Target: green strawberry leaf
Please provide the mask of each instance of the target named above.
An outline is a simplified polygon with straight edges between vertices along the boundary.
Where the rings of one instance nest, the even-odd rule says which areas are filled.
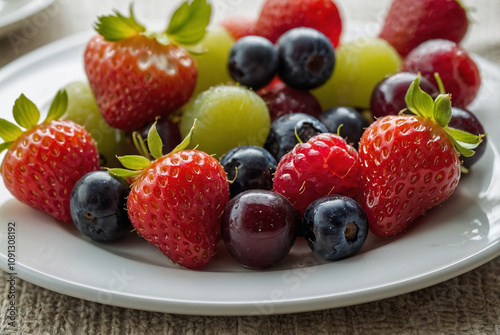
[[[425,117],[432,117],[434,110],[433,100],[431,96],[419,88],[417,94],[414,99],[416,106],[417,110],[419,114]]]
[[[410,110],[412,113],[417,115],[418,113],[416,109],[415,104],[413,98],[417,93],[419,87],[420,81],[420,76],[417,76],[417,77],[410,85],[406,93],[405,98],[405,102],[407,106],[408,110]]]
[[[409,110],[420,116],[436,121],[445,131],[453,143],[457,151],[462,155],[466,157],[470,157],[474,154],[474,150],[482,141],[485,134],[475,135],[455,128],[447,127],[451,117],[451,95],[442,93],[433,101],[429,95],[421,90],[418,86],[420,81],[420,73],[409,88],[406,94],[405,99]],[[440,81],[439,75],[436,73],[436,80]],[[443,91],[442,83],[439,90]]]
[[[450,137],[450,138],[454,145],[457,151],[462,155],[466,157],[470,157],[474,155],[475,152],[471,149],[466,148],[463,146],[451,136]]]
[[[162,151],[163,144],[161,139],[157,131],[156,126],[157,122],[155,121],[153,125],[151,127],[148,133],[147,142],[149,150],[149,151],[154,158],[157,159],[163,156]]]
[[[149,153],[156,159],[162,157],[162,141],[156,129],[156,121],[149,130],[147,142],[149,148],[149,152],[144,140],[138,132],[134,132],[132,135],[133,141],[137,149],[142,156],[138,155],[129,155],[118,157],[117,158],[126,169],[119,168],[109,169],[110,173],[123,178],[134,176],[151,165],[150,157]]]
[[[38,124],[40,116],[40,112],[34,103],[30,100],[23,94],[22,93],[18,99],[15,102],[13,109],[13,116],[18,125],[26,129],[30,129]]]
[[[152,163],[149,159],[143,156],[133,155],[129,155],[125,156],[117,157],[120,162],[126,169],[118,168],[108,169],[109,172],[117,176],[124,178],[135,176],[142,170],[148,167]],[[162,157],[162,141],[156,129],[156,121],[148,132],[148,140],[147,140],[149,148],[153,157],[157,159]],[[194,129],[196,124],[196,120],[195,118],[193,126],[188,134],[184,139],[172,152],[173,153],[187,148],[194,133]],[[142,137],[136,132],[134,132],[133,137],[135,145],[142,145],[139,147],[141,151],[146,149]]]
[[[121,168],[110,168],[112,169],[108,169],[109,173],[110,173],[116,176],[123,178],[133,177],[139,174],[141,172],[139,171],[134,171]]]
[[[420,81],[420,74],[410,86],[405,96],[405,101],[409,110],[413,113],[420,116],[431,119],[433,115],[434,107],[432,97],[424,91],[420,89],[419,85]]]
[[[175,147],[170,153],[173,153],[186,149],[189,145],[194,134],[194,132],[196,125],[197,119],[194,119],[193,124],[189,132],[186,136],[182,141],[182,142]]]
[[[458,141],[465,144],[468,144],[473,148],[477,147],[482,141],[482,139],[485,135],[483,134],[479,135],[475,135],[471,133],[458,129],[450,127],[446,127],[445,129],[449,133]]]
[[[94,28],[99,34],[103,36],[106,41],[118,41],[137,35],[146,31],[146,28],[141,24],[136,21],[133,11],[132,5],[130,5],[130,14],[128,18],[117,11],[115,11],[115,15],[100,16],[95,24]]]
[[[128,155],[124,156],[118,157],[117,158],[124,167],[128,169],[135,170],[142,170],[148,167],[151,163],[151,161],[145,157],[137,155]]]
[[[18,126],[4,119],[0,119],[0,137],[6,142],[12,142],[16,140],[23,132]]]
[[[446,127],[451,119],[452,115],[451,108],[451,95],[447,94],[439,94],[436,98],[434,102],[433,115],[433,119],[442,127]]]
[[[456,148],[463,156],[468,157],[472,156],[474,153],[473,149],[474,149],[482,142],[482,138],[486,135],[483,134],[479,135],[475,135],[462,130],[457,129],[450,127],[444,127],[445,130],[452,140]]]
[[[47,122],[61,118],[64,113],[66,112],[68,104],[68,97],[67,93],[65,89],[62,89],[57,92],[49,108],[49,110],[44,122]]]
[[[167,36],[172,40],[180,44],[190,45],[195,44],[203,38],[205,34],[206,28],[210,20],[211,12],[211,7],[206,0],[194,0],[190,3],[187,1],[182,4],[174,13],[171,18],[170,22],[166,31]]]
[[[11,146],[13,142],[4,142],[6,143],[1,143],[0,146],[0,153],[7,149]]]

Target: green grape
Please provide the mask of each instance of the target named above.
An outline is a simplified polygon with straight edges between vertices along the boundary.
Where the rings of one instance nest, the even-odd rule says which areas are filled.
[[[342,106],[368,109],[370,104],[370,99],[372,91],[376,84],[387,76],[395,73],[398,71],[402,61],[400,56],[394,48],[384,40],[377,38],[360,38],[339,46],[336,50],[336,62],[334,72],[331,78],[322,86],[312,91],[313,95],[315,95],[324,110],[336,106]]]
[[[209,29],[203,39],[195,48],[200,50],[201,54],[193,54],[198,70],[198,74],[196,86],[193,95],[193,97],[212,86],[219,84],[225,84],[232,80],[229,74],[227,67],[230,49],[235,41],[228,32],[223,28],[219,26],[215,26]]]
[[[269,112],[265,103],[254,91],[241,86],[219,85],[202,92],[187,108],[181,119],[181,136],[186,137],[196,118],[196,125],[190,146],[214,155],[218,158],[232,148],[243,145],[250,145],[263,146],[270,129],[270,119]]]
[[[121,165],[115,156],[121,156],[131,152],[131,145],[126,135],[123,131],[110,127],[101,116],[93,94],[88,83],[84,82],[76,81],[65,86],[68,96],[68,107],[62,119],[70,120],[83,126],[90,133],[96,144],[101,160],[101,166],[114,167],[120,167]]]

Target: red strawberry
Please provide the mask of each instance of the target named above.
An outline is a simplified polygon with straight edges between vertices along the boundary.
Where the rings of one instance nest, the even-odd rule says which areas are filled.
[[[220,22],[220,25],[224,27],[235,40],[239,39],[246,36],[255,35],[254,30],[256,21],[255,19],[243,16],[238,16],[236,17],[229,17]]]
[[[468,20],[466,11],[459,0],[393,0],[392,4],[385,19],[384,24],[379,36],[389,42],[402,56],[406,56],[413,48],[426,41],[432,39],[446,39],[459,43],[467,32],[468,28]]]
[[[138,233],[162,252],[172,261],[188,268],[197,269],[205,266],[216,252],[216,246],[220,239],[221,229],[220,223],[223,210],[229,199],[229,186],[224,169],[215,158],[203,152],[195,150],[184,150],[185,141],[169,155],[161,156],[161,141],[154,126],[148,137],[148,144],[156,160],[151,163],[148,159],[138,156],[127,156],[119,158],[125,166],[139,171],[131,171],[111,168],[111,172],[123,177],[135,176],[127,203],[127,208],[130,220]]]
[[[210,17],[210,7],[205,0],[195,0],[191,4],[185,3],[175,12],[166,31],[159,33],[147,32],[144,26],[136,21],[132,12],[128,18],[116,12],[116,15],[100,17],[95,27],[99,35],[90,40],[86,48],[84,56],[85,71],[103,117],[110,126],[124,130],[133,130],[155,120],[156,116],[166,116],[179,108],[189,100],[195,88],[197,72],[194,60],[180,44],[193,44],[199,41],[203,36]]]
[[[44,121],[38,125],[40,113],[36,106],[22,94],[16,101],[13,110],[14,118],[26,131],[22,131],[18,126],[0,118],[0,136],[6,141],[0,145],[0,152],[8,148],[2,163],[1,171],[5,185],[11,194],[23,203],[46,213],[63,222],[72,223],[70,212],[70,196],[72,188],[79,179],[87,173],[99,169],[99,156],[93,140],[88,132],[81,126],[69,121],[60,121],[56,120],[65,112],[67,104],[67,96],[65,91],[59,91],[55,98]]]
[[[464,108],[472,102],[476,96],[481,85],[481,77],[480,72],[476,64],[465,50],[453,42],[446,40],[439,39],[428,41],[420,45],[409,53],[403,62],[401,70],[415,73],[419,73],[437,87],[439,86],[435,78],[435,73],[438,73],[444,86],[444,90],[452,95],[453,106]]]
[[[255,34],[268,38],[274,43],[285,32],[291,29],[299,27],[308,27],[316,29],[326,35],[330,40],[334,46],[338,45],[342,28],[341,18],[336,4],[331,0],[266,0],[263,6],[255,27]]]
[[[276,192],[285,196],[302,215],[311,202],[323,196],[334,194],[342,194],[353,198],[358,193],[360,166],[358,154],[354,148],[346,143],[340,136],[329,133],[313,136],[308,142],[296,145],[293,150],[283,156],[278,165],[275,175],[273,187]]]
[[[274,80],[272,83],[257,91],[260,97],[266,102],[271,118],[271,122],[286,114],[295,113],[303,113],[318,117],[323,111],[316,97],[306,90],[300,90],[292,88],[279,80]]]
[[[371,231],[378,236],[392,236],[408,228],[417,217],[448,199],[458,185],[460,174],[460,160],[458,151],[465,156],[474,154],[470,148],[478,145],[482,138],[447,126],[451,116],[451,104],[449,95],[440,94],[433,103],[432,98],[418,87],[419,77],[410,86],[405,99],[410,111],[417,115],[391,115],[380,118],[367,128],[360,141],[359,152],[361,163],[361,183],[360,202],[367,215]]]

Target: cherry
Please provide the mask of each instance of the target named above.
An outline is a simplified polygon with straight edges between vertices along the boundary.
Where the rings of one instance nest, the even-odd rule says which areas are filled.
[[[406,108],[405,97],[407,91],[410,85],[416,78],[418,74],[407,72],[400,72],[384,79],[376,85],[372,93],[370,103],[370,108],[373,116],[377,118],[388,115],[396,115],[401,111]],[[428,80],[424,77],[420,77],[420,88],[434,98],[439,94],[439,90]]]
[[[226,206],[222,220],[222,238],[228,251],[236,261],[246,267],[254,269],[265,269],[273,266],[283,259],[289,252],[295,240],[295,234],[297,215],[291,204],[283,195],[267,190],[248,190],[234,197]]]

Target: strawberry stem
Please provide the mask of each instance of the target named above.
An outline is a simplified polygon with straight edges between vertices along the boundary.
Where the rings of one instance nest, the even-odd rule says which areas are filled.
[[[163,154],[162,155],[162,150],[163,144],[161,138],[158,133],[156,127],[157,123],[157,119],[151,127],[148,133],[147,142],[149,150],[152,156],[156,159],[160,158]]]
[[[150,155],[144,140],[140,134],[139,132],[135,131],[132,134],[132,139],[134,146],[137,150],[141,156],[151,159]]]
[[[173,153],[186,149],[189,145],[191,141],[194,134],[195,126],[196,128],[197,119],[194,119],[193,124],[189,132],[186,136],[182,141],[182,142],[175,147],[169,154]]]

